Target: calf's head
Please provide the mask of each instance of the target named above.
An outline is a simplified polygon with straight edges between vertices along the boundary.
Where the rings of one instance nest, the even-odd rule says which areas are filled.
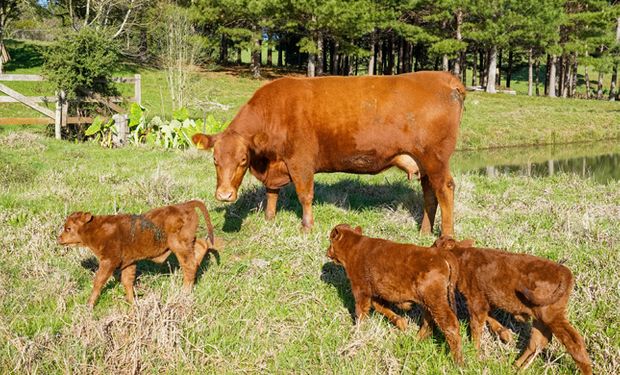
[[[81,235],[82,229],[85,224],[89,222],[93,219],[93,215],[87,212],[75,212],[69,216],[66,220],[63,231],[58,238],[58,243],[62,245],[81,245],[83,241]]]
[[[436,240],[432,246],[433,247],[446,250],[450,250],[456,247],[463,248],[468,248],[474,246],[475,240],[471,239],[467,239],[459,241],[457,241],[450,236],[442,236]]]
[[[330,234],[330,244],[326,256],[338,264],[345,265],[348,252],[350,251],[350,244],[346,240],[350,235],[351,233],[362,234],[362,228],[358,226],[354,230],[349,224],[339,224],[333,228]]]
[[[250,159],[250,151],[248,142],[242,137],[234,132],[224,132],[216,135],[195,134],[192,139],[199,149],[213,149],[213,159],[216,170],[217,178],[216,199],[221,201],[232,202],[236,200],[238,189],[248,168]]]

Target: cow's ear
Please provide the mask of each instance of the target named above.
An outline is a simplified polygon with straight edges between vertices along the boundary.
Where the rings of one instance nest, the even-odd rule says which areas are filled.
[[[192,142],[196,145],[198,149],[206,149],[204,150],[210,149],[214,146],[215,140],[215,136],[213,135],[208,135],[200,133],[199,133],[192,135]]]
[[[263,132],[259,132],[252,137],[252,145],[254,149],[259,150],[264,150],[267,146],[269,139],[269,138],[267,134]]]
[[[356,232],[361,235],[362,233],[362,228],[361,226],[357,226],[354,230]]]
[[[337,241],[341,239],[343,235],[343,233],[336,227],[331,231],[330,236],[330,241]]]

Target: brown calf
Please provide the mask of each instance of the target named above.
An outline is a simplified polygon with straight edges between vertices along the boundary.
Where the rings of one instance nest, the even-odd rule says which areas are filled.
[[[86,212],[75,212],[68,217],[64,226],[64,230],[58,238],[59,244],[89,247],[99,260],[99,267],[95,277],[93,290],[87,304],[93,306],[98,298],[102,288],[116,268],[121,268],[121,281],[125,289],[128,302],[132,305],[134,298],[133,286],[136,270],[136,261],[146,259],[159,263],[164,262],[172,251],[176,254],[184,274],[184,288],[189,291],[194,282],[197,269],[209,247],[207,241],[195,238],[199,220],[194,208],[199,208],[203,213],[207,225],[210,244],[214,244],[213,227],[208,212],[203,202],[196,200],[180,204],[157,208],[140,215],[121,214],[117,215],[95,216]]]
[[[360,226],[354,229],[345,224],[339,224],[330,233],[330,246],[327,252],[329,258],[343,266],[350,281],[353,295],[355,299],[355,310],[357,321],[361,320],[367,316],[371,306],[378,312],[384,315],[401,330],[405,330],[407,326],[406,319],[398,315],[386,306],[386,302],[394,303],[398,308],[409,310],[413,303],[420,303],[424,309],[424,321],[433,319],[444,333],[454,359],[456,363],[462,363],[461,343],[458,320],[455,314],[454,297],[454,290],[458,273],[458,264],[455,258],[448,252],[363,236]],[[427,337],[431,330],[420,330],[418,336],[422,338]]]
[[[530,340],[527,348],[515,364],[520,368],[527,367],[539,351],[545,347],[554,334],[566,348],[583,374],[592,374],[591,362],[586,350],[583,338],[567,320],[566,311],[569,298],[574,283],[572,273],[567,267],[545,259],[525,254],[516,254],[498,250],[474,248],[472,239],[458,242],[447,236],[437,240],[432,247],[453,253],[459,261],[459,273],[457,288],[465,296],[470,316],[470,327],[472,338],[476,349],[480,349],[480,338],[485,321],[489,323],[491,330],[504,339],[510,338],[509,330],[488,315],[492,308],[499,308],[514,315],[519,321],[530,317],[534,318]]]

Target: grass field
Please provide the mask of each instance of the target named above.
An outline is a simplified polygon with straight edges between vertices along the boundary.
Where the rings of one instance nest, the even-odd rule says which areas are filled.
[[[328,373],[515,374],[511,365],[528,337],[529,327],[498,311],[498,318],[520,336],[515,344],[504,345],[485,331],[481,356],[477,358],[467,335],[466,315],[460,311],[466,363],[460,370],[453,365],[441,334],[421,343],[415,337],[420,311],[409,312],[410,328],[403,334],[377,313],[357,328],[352,323],[353,300],[345,273],[325,258],[330,228],[341,222],[362,226],[369,235],[427,245],[434,239],[418,235],[422,201],[420,184],[408,182],[403,173],[393,170],[373,177],[338,174],[317,175],[315,204],[316,226],[311,235],[300,234],[300,206],[291,186],[282,192],[277,220],[265,223],[262,210],[264,191],[252,177],[245,178],[238,203],[227,205],[214,201],[215,173],[210,154],[197,151],[167,151],[145,147],[108,150],[89,143],[79,144],[53,140],[32,132],[5,132],[0,133],[0,284],[0,373],[218,373]],[[504,248],[564,262],[577,277],[568,316],[584,337],[597,374],[620,374],[620,292],[618,275],[620,256],[620,182],[602,185],[567,174],[535,179],[524,177],[488,177],[458,173],[456,177],[456,235],[475,238],[481,246]],[[174,257],[161,267],[144,261],[138,267],[136,312],[130,314],[119,279],[110,280],[93,312],[85,307],[97,263],[87,249],[59,247],[54,241],[67,213],[85,209],[97,214],[140,211],[193,198],[206,200],[218,235],[227,242],[218,259],[212,256],[204,261],[192,296],[181,294],[182,276]],[[568,374],[576,372],[575,364],[555,339],[524,374]]]

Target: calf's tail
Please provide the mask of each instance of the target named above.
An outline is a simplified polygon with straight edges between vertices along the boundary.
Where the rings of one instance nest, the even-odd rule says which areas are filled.
[[[446,256],[444,259],[446,262],[449,271],[447,292],[448,302],[453,311],[457,314],[457,308],[456,304],[455,291],[458,279],[458,262],[454,256]],[[453,255],[450,253],[446,253],[446,255]]]
[[[213,231],[213,227],[210,216],[205,205],[202,201],[198,200],[193,200],[188,202],[188,204],[194,208],[199,208],[203,215],[204,216],[207,227],[208,233],[208,237],[212,245],[216,244],[215,243],[215,240]]]
[[[534,305],[540,306],[544,306],[552,304],[559,300],[563,296],[572,289],[573,283],[573,276],[570,270],[564,266],[560,266],[562,271],[558,272],[559,280],[557,287],[551,294],[545,295],[537,294],[536,289],[532,290],[526,287],[522,287],[520,291],[526,299]]]

